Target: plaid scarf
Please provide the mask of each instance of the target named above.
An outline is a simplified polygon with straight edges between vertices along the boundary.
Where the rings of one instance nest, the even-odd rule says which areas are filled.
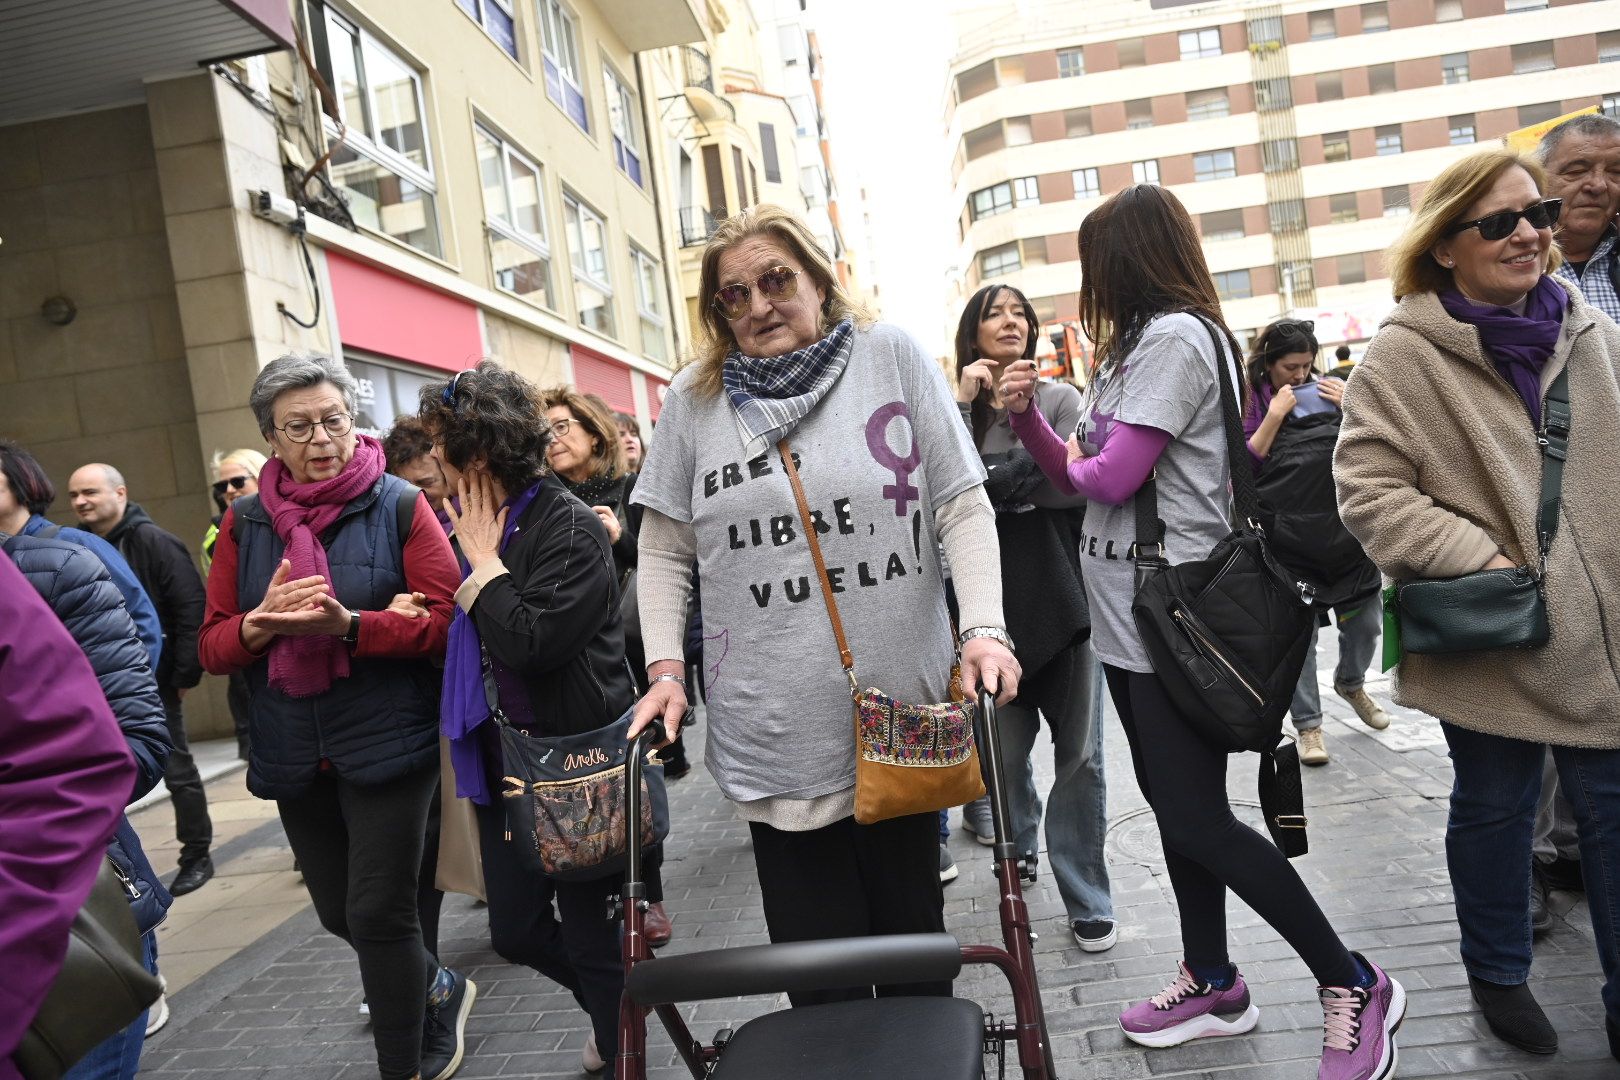
[[[775,358],[750,358],[733,349],[726,357],[722,370],[723,384],[744,435],[746,456],[753,457],[764,453],[779,440],[789,435],[840,377],[853,349],[853,321],[844,319],[821,341]]]

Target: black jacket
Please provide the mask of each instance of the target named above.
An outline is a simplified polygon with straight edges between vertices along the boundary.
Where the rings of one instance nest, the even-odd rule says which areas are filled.
[[[3,550],[61,621],[88,658],[138,767],[136,785],[127,803],[148,793],[161,778],[171,747],[164,711],[143,645],[118,590],[101,563],[89,550],[64,541],[22,536],[4,538]],[[158,924],[172,901],[146,857],[126,817],[109,842],[109,853],[139,896],[130,899],[137,922],[143,933]]]
[[[495,578],[481,590],[470,612],[490,657],[516,672],[525,684],[536,731],[548,736],[581,733],[612,724],[632,705],[634,694],[624,654],[613,553],[600,520],[591,509],[570,494],[554,476],[546,476],[535,499],[520,516],[518,531],[500,558],[508,573]]]
[[[159,686],[166,689],[195,687],[203,673],[197,652],[197,635],[205,612],[205,591],[203,582],[184,542],[158,526],[138,504],[130,503],[119,523],[105,537],[116,546],[129,563],[157,609],[165,640],[156,677]]]

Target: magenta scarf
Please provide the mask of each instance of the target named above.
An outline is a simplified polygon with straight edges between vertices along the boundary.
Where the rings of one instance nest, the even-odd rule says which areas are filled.
[[[289,580],[313,576],[325,577],[330,585],[330,570],[326,551],[317,538],[332,526],[349,503],[372,488],[385,471],[385,456],[379,440],[359,434],[354,454],[335,478],[311,483],[297,483],[281,459],[271,458],[260,474],[259,497],[285,547],[283,557],[291,562]],[[290,697],[301,698],[325,693],[334,679],[350,675],[348,653],[337,635],[290,635],[275,637],[270,649],[269,685]]]

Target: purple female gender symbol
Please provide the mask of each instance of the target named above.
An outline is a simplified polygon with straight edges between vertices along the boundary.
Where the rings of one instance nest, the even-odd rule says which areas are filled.
[[[879,464],[893,471],[896,483],[882,486],[881,494],[884,499],[894,499],[897,516],[905,517],[911,500],[920,500],[920,491],[909,482],[909,476],[920,466],[921,456],[911,424],[909,409],[904,401],[895,401],[878,408],[868,420],[865,431],[869,451]],[[888,444],[887,433],[890,422],[896,417],[906,418],[911,447],[907,455],[902,457],[895,453]]]

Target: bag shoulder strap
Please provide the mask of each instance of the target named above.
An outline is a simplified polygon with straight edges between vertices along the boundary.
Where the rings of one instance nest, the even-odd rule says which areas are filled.
[[[1561,489],[1572,424],[1572,414],[1569,391],[1569,365],[1568,360],[1545,394],[1542,414],[1542,426],[1538,436],[1543,458],[1538,535],[1541,560],[1544,564],[1557,530],[1561,501]]]
[[[402,489],[396,498],[396,522],[399,537],[402,547],[408,538],[413,525],[414,515],[420,492],[416,489],[406,490]]]
[[[778,442],[777,447],[792,489],[803,529],[813,557],[823,597],[840,655],[841,663],[850,683],[852,696],[859,693],[858,684],[854,670],[854,660],[847,641],[828,576],[823,555],[800,478],[787,439]]]

